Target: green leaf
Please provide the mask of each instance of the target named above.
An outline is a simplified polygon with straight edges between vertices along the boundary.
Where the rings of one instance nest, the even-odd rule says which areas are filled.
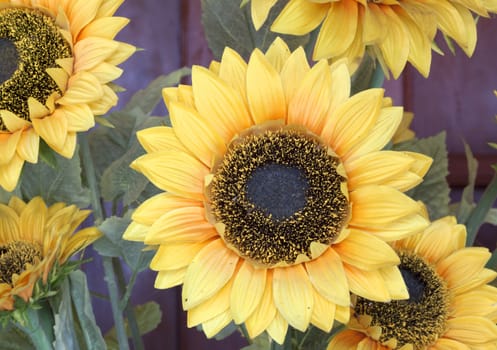
[[[284,0],[279,0],[270,12],[266,22],[257,32],[252,23],[250,11],[250,6],[241,6],[240,1],[232,0],[202,0],[202,21],[208,44],[216,59],[220,59],[225,47],[230,47],[247,60],[251,53],[256,47],[265,52],[278,35],[284,40],[292,50],[307,43],[309,39],[309,35],[300,36],[282,35],[270,31],[269,27],[286,3]]]
[[[72,302],[77,319],[81,329],[83,338],[86,346],[82,348],[90,349],[105,349],[105,343],[99,327],[96,322],[92,307],[90,294],[87,283],[86,276],[81,270],[76,270],[69,275],[70,289],[70,293],[72,298]]]
[[[16,327],[12,325],[7,326],[7,327],[0,329],[0,341],[2,350],[34,350],[35,346],[31,343],[28,337],[21,331]]]
[[[55,155],[55,151],[51,149],[43,139],[40,139],[39,150],[39,158],[41,158],[41,160],[52,168],[56,168],[57,164],[56,156]]]
[[[54,349],[58,350],[71,349],[77,350],[80,349],[79,343],[76,335],[75,322],[72,311],[72,304],[69,281],[65,280],[61,285],[59,291],[60,303],[57,312],[54,317],[55,317],[54,332],[55,336]]]
[[[145,189],[149,181],[144,175],[130,168],[130,163],[140,156],[144,154],[144,150],[139,143],[136,137],[136,131],[146,128],[161,125],[163,122],[162,118],[156,117],[149,117],[142,123],[135,128],[132,135],[128,141],[125,153],[110,164],[104,171],[102,175],[100,184],[101,190],[101,194],[104,200],[111,201],[117,198],[122,198],[123,204],[126,206],[136,201]]]
[[[266,350],[270,349],[270,338],[266,332],[264,332],[261,334],[252,340],[253,341],[251,345],[244,347],[240,350]]]
[[[393,146],[393,149],[399,151],[411,151],[421,153],[429,156],[433,158],[433,162],[430,169],[425,176],[423,182],[406,193],[413,199],[423,201],[427,207],[431,221],[449,214],[449,197],[450,189],[446,178],[448,174],[448,156],[446,144],[446,133],[441,131],[438,135],[422,139],[416,139],[407,141]]]
[[[157,302],[151,301],[145,304],[136,306],[134,309],[139,330],[141,335],[145,334],[155,329],[159,324],[161,322],[162,314],[160,307]],[[117,350],[119,349],[116,335],[114,327],[105,335],[105,340],[108,350]],[[125,321],[127,335],[130,337],[130,331],[128,325],[127,318]],[[164,342],[167,342],[167,339],[164,339]]]
[[[365,54],[360,65],[356,71],[351,78],[351,95],[355,94],[361,91],[371,88],[380,87],[383,85],[384,77],[383,69],[382,68],[375,59],[373,59],[369,54]]]
[[[130,212],[123,217],[111,217],[107,219],[99,226],[99,229],[104,235],[92,245],[96,249],[100,255],[111,257],[122,257],[128,266],[134,271],[141,271],[147,268],[154,253],[154,251],[143,251],[145,245],[139,242],[134,242],[123,240],[122,236],[131,221],[130,216]]]
[[[79,207],[87,207],[90,202],[90,190],[83,185],[81,175],[81,167],[79,155],[77,149],[72,159],[67,159],[57,154],[54,155],[57,165],[53,167],[43,162],[38,162],[37,164],[25,163],[21,180],[20,189],[23,198],[28,200],[36,196],[41,196],[48,205],[58,202],[63,202],[76,205]]]
[[[453,212],[457,219],[458,223],[465,224],[475,206],[474,199],[474,190],[475,186],[478,167],[478,162],[474,156],[468,144],[464,143],[466,159],[467,160],[468,178],[468,184],[464,188],[462,193],[461,200],[459,203],[452,207]]]

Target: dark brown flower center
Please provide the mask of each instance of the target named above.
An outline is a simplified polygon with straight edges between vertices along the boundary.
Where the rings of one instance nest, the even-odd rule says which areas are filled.
[[[59,68],[55,61],[58,59],[71,57],[72,53],[70,46],[63,37],[53,19],[37,10],[24,8],[8,8],[0,10],[0,103],[0,110],[5,109],[29,121],[29,114],[27,101],[30,96],[44,104],[48,97],[55,92],[62,93],[54,81],[46,72],[46,68]],[[6,130],[5,125],[0,121],[0,130]]]
[[[311,242],[330,245],[340,232],[348,216],[349,208],[347,196],[343,190],[346,179],[337,170],[341,162],[313,135],[287,128],[283,129],[262,131],[237,138],[231,145],[221,164],[215,171],[213,179],[207,190],[207,196],[210,200],[207,206],[212,212],[215,223],[223,223],[224,230],[221,234],[226,243],[242,256],[267,267],[279,264],[289,265],[294,264],[299,256],[305,256],[309,259],[316,258],[311,253]]]
[[[0,38],[0,56],[2,59],[2,63],[0,66],[0,84],[2,84],[10,78],[18,68],[19,58],[18,52],[16,47],[12,41],[8,39]]]
[[[436,272],[432,266],[419,256],[401,251],[399,255],[401,262],[399,267],[409,292],[409,300],[395,300],[388,303],[374,302],[357,296],[355,308],[355,314],[372,316],[371,326],[380,326],[382,331],[379,341],[386,342],[392,339],[397,339],[397,349],[407,344],[412,344],[415,350],[423,349],[433,343],[444,332],[449,310],[448,292],[446,284]]]
[[[12,276],[15,274],[21,274],[25,269],[27,264],[35,264],[37,260],[42,258],[41,248],[35,243],[20,241],[15,241],[0,246],[0,283],[12,284]]]

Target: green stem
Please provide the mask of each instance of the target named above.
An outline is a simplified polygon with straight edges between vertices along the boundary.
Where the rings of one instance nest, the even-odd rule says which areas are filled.
[[[44,303],[43,307],[39,309],[28,308],[27,313],[27,320],[17,320],[16,325],[22,332],[28,336],[37,350],[53,350],[54,335],[53,332],[54,319],[53,314],[48,303]]]
[[[478,230],[484,221],[490,209],[493,205],[497,197],[497,173],[494,172],[493,178],[486,188],[476,207],[472,211],[466,223],[467,231],[467,246],[473,246]]]
[[[93,159],[91,155],[91,151],[86,133],[79,133],[79,140],[81,155],[82,162],[87,182],[91,192],[91,207],[92,205],[95,220],[95,224],[98,225],[102,223],[104,219],[105,215],[100,200],[100,195],[96,175]]]
[[[129,296],[127,296],[126,299],[123,297],[120,303],[120,309],[124,311],[127,317],[129,329],[130,329],[134,347],[135,350],[144,350],[144,345],[142,339],[140,335],[140,331],[138,325],[133,308],[129,303]],[[114,271],[116,271],[118,286],[121,291],[125,289],[126,283],[121,263],[119,259],[115,258],[114,257],[113,262]]]
[[[119,303],[120,298],[118,286],[113,265],[113,259],[115,258],[104,256],[103,259],[103,263],[105,274],[105,279],[109,292],[110,299],[111,305],[119,348],[123,350],[128,350],[129,346],[128,339],[126,333],[123,315]]]
[[[125,329],[125,325],[123,315],[119,306],[120,294],[113,265],[113,258],[109,257],[103,257],[103,264],[105,276],[104,280],[106,281],[109,293],[111,305],[119,348],[125,350],[129,350],[129,344]],[[79,137],[82,162],[87,182],[91,192],[91,204],[94,212],[95,224],[100,224],[104,221],[105,215],[103,208],[100,201],[100,194],[93,160],[88,140],[86,133],[80,133]]]

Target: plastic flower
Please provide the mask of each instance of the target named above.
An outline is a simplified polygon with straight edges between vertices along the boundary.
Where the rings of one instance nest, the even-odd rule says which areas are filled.
[[[14,297],[22,298],[26,302],[33,297],[33,289],[36,283],[40,280],[45,284],[54,264],[61,266],[73,255],[100,237],[100,232],[94,227],[85,228],[73,233],[77,228],[91,212],[87,210],[80,210],[75,206],[57,202],[48,208],[41,197],[36,197],[27,203],[16,197],[12,197],[8,205],[0,204],[0,310],[12,310],[14,306]]]
[[[116,65],[127,59],[136,50],[133,46],[113,40],[116,34],[128,23],[128,18],[112,17],[122,0],[92,0],[88,1],[68,0],[0,0],[0,97],[0,186],[10,191],[16,187],[24,161],[36,163],[38,159],[40,137],[55,151],[67,158],[72,157],[76,144],[76,132],[89,130],[94,124],[94,115],[105,114],[117,101],[117,97],[109,83],[120,76],[122,71]]]
[[[432,43],[438,30],[455,41],[469,57],[473,52],[477,41],[476,25],[472,13],[482,16],[489,17],[489,12],[497,12],[497,0],[486,1],[480,0],[468,1],[446,0],[430,1],[408,0],[410,1],[384,0],[373,1],[367,0],[290,0],[272,24],[271,30],[281,33],[299,35],[307,34],[321,25],[313,53],[313,59],[331,58],[336,59],[346,56],[352,66],[357,65],[363,55],[367,47],[371,47],[371,53],[379,59],[381,63],[391,70],[396,79],[400,74],[408,61],[422,74],[427,77],[430,71]],[[260,28],[267,18],[269,11],[276,2],[275,0],[251,0],[252,18],[256,29]]]
[[[400,269],[408,287],[410,296],[408,300],[380,303],[357,297],[354,305],[352,318],[348,329],[338,334],[330,343],[328,350],[374,349],[383,350],[395,349],[412,350],[430,349],[495,349],[497,342],[497,288],[487,284],[495,278],[497,273],[484,267],[491,255],[486,248],[478,247],[465,248],[466,234],[465,226],[457,224],[454,217],[445,217],[434,222],[423,233],[394,243],[395,248],[401,257]]]
[[[310,323],[329,331],[335,318],[343,322],[348,319],[350,291],[379,300],[408,297],[398,267],[399,258],[385,241],[395,240],[425,228],[428,224],[421,214],[419,205],[401,192],[420,183],[432,160],[420,154],[382,150],[397,129],[402,117],[402,108],[390,106],[381,89],[368,90],[350,97],[350,74],[342,61],[330,67],[324,59],[310,69],[302,47],[291,53],[285,43],[277,39],[265,55],[256,48],[247,63],[233,50],[225,49],[221,62],[212,62],[210,69],[194,66],[192,70],[192,85],[164,89],[163,93],[173,126],[146,129],[138,133],[139,140],[148,153],[133,162],[131,166],[146,175],[156,186],[167,192],[148,199],[133,214],[133,222],[124,234],[125,239],[141,241],[158,248],[150,267],[158,272],[155,287],[168,288],[182,284],[182,303],[188,314],[188,326],[201,325],[207,336],[213,336],[231,321],[245,324],[250,336],[254,337],[266,330],[278,342],[283,342],[289,324],[298,330],[305,330]]]

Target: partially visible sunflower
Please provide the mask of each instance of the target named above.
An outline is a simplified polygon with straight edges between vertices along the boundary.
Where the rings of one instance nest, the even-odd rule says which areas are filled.
[[[497,0],[474,0],[470,1],[448,0],[425,1],[411,0],[290,0],[272,24],[271,30],[281,33],[299,35],[307,34],[321,25],[312,57],[316,60],[326,58],[336,59],[347,57],[351,66],[356,66],[364,55],[367,47],[374,56],[397,78],[403,70],[408,60],[423,76],[428,77],[430,68],[432,44],[438,30],[455,41],[469,57],[475,49],[477,37],[475,20],[472,13],[488,18],[490,12],[497,12]],[[258,30],[266,20],[269,12],[277,0],[251,0],[251,14],[255,26]]]
[[[106,113],[118,101],[110,83],[121,75],[122,70],[115,66],[127,59],[135,50],[133,46],[113,40],[116,34],[128,23],[128,19],[112,16],[123,0],[0,0],[0,90],[0,186],[10,191],[16,187],[24,161],[36,163],[38,159],[40,137],[55,151],[67,158],[72,157],[76,144],[76,132],[89,130],[94,124],[94,116]]]
[[[486,248],[478,247],[465,248],[466,231],[464,226],[457,224],[454,217],[445,217],[434,222],[423,233],[392,243],[401,258],[400,269],[408,287],[410,296],[408,300],[379,303],[359,297],[355,298],[349,329],[337,334],[329,345],[328,350],[376,349],[381,350],[399,349],[408,350],[473,349],[497,349],[497,288],[487,284],[495,278],[497,273],[484,267],[491,255]]]
[[[47,207],[42,198],[37,197],[26,203],[16,197],[12,197],[8,205],[0,204],[0,310],[12,310],[14,306],[14,296],[21,298],[26,302],[32,297],[34,285],[40,280],[45,284],[54,264],[61,266],[73,255],[100,237],[100,232],[94,227],[85,228],[73,233],[89,214],[89,210],[79,210],[76,206],[57,203]]]
[[[303,48],[291,53],[283,40],[276,40],[265,55],[256,48],[247,63],[233,50],[225,49],[221,62],[213,62],[209,69],[197,66],[192,69],[192,85],[162,90],[174,127],[157,127],[139,131],[138,138],[148,153],[133,162],[132,167],[147,176],[157,186],[166,192],[147,199],[133,214],[133,221],[123,236],[158,248],[150,268],[159,271],[155,286],[164,289],[183,284],[182,296],[183,306],[188,312],[188,326],[201,325],[208,338],[232,321],[245,324],[250,336],[254,337],[266,330],[278,342],[283,342],[289,325],[304,331],[311,323],[324,330],[330,330],[335,318],[343,322],[347,320],[351,291],[372,299],[387,301],[408,296],[398,268],[399,259],[387,242],[423,230],[428,224],[418,204],[402,193],[420,183],[432,160],[418,153],[381,151],[397,129],[402,117],[402,108],[391,106],[382,89],[367,90],[350,97],[350,75],[343,61],[331,66],[324,60],[309,68]]]

